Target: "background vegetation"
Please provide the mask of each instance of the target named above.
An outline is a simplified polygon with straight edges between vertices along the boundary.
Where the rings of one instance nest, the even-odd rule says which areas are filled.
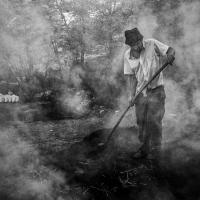
[[[1,0],[0,3],[0,71],[0,85],[1,93],[5,94],[8,90],[12,90],[16,94],[20,95],[23,101],[30,102],[44,94],[48,93],[58,97],[60,103],[64,103],[73,108],[72,100],[76,105],[84,100],[92,101],[96,104],[100,104],[112,108],[117,106],[126,87],[126,82],[123,72],[123,54],[127,48],[124,44],[124,30],[138,26],[145,37],[153,37],[174,47],[183,57],[183,52],[188,55],[186,50],[198,42],[192,40],[188,40],[186,25],[188,17],[185,13],[192,11],[195,15],[191,22],[193,27],[199,24],[199,9],[195,5],[199,1],[191,0],[179,0],[175,1],[171,0],[166,1],[162,0],[31,0]],[[165,72],[167,77],[181,84],[187,94],[199,85],[199,80],[192,81],[192,77],[188,79],[191,67],[186,66],[182,58],[175,63],[175,67]],[[187,65],[189,61],[189,66],[197,65],[196,61],[189,59]],[[195,36],[197,41],[199,37],[197,31]],[[195,75],[199,74],[199,70],[195,70]]]

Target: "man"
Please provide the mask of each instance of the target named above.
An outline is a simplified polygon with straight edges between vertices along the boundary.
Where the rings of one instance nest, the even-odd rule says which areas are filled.
[[[135,95],[144,84],[151,79],[151,78],[160,67],[162,66],[161,57],[166,55],[167,61],[170,65],[174,61],[175,57],[175,51],[173,48],[166,45],[154,39],[149,39],[143,40],[143,37],[137,28],[133,28],[135,29],[125,31],[125,44],[129,45],[130,47],[126,52],[124,56],[124,74],[128,76],[128,82],[130,94],[130,98],[129,102],[132,107],[134,104],[133,99]],[[162,132],[162,120],[164,115],[165,109],[165,95],[163,77],[162,71],[148,86],[138,97],[135,102],[135,109],[138,128],[139,139],[142,144],[139,150],[134,156],[134,158],[140,158],[147,157],[147,159],[154,159],[158,157],[161,148]]]

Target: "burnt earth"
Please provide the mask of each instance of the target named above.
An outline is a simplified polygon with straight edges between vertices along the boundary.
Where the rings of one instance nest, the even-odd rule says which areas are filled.
[[[163,149],[158,160],[151,161],[144,158],[139,160],[132,158],[139,146],[137,139],[137,130],[135,126],[130,128],[118,128],[109,142],[104,148],[98,147],[97,143],[104,141],[110,129],[101,129],[92,133],[84,138],[83,140],[72,145],[66,150],[60,151],[56,154],[57,160],[54,164],[60,169],[62,169],[66,174],[67,185],[75,189],[69,190],[70,197],[77,199],[127,199],[182,199],[200,199],[200,193],[199,186],[200,180],[200,173],[199,169],[200,163],[200,153],[193,148],[184,144],[178,139],[168,143]]]
[[[118,127],[114,133],[111,139],[105,148],[99,148],[97,144],[105,141],[110,129],[104,129],[104,120],[99,118],[72,120],[37,122],[24,124],[18,123],[13,121],[16,116],[12,114],[11,110],[8,111],[2,107],[2,124],[1,129],[4,129],[12,124],[18,130],[11,135],[11,142],[16,136],[16,144],[18,140],[18,135],[21,140],[26,141],[36,148],[42,158],[41,162],[42,166],[38,166],[33,173],[24,166],[27,163],[32,163],[28,155],[23,156],[29,161],[22,162],[19,168],[13,168],[12,173],[1,173],[1,187],[0,196],[2,200],[11,199],[19,200],[38,199],[62,199],[85,200],[112,199],[127,200],[131,199],[148,200],[158,200],[162,199],[167,200],[175,199],[186,200],[200,200],[200,194],[199,185],[200,183],[200,158],[199,145],[200,137],[197,129],[187,129],[185,136],[179,134],[181,138],[174,138],[169,141],[169,136],[175,132],[166,133],[168,141],[163,140],[163,148],[159,159],[152,161],[145,159],[137,160],[132,157],[140,146],[137,136],[137,129],[135,126],[129,127],[124,123],[126,128]],[[55,197],[51,196],[40,197],[34,196],[30,192],[24,196],[18,186],[18,174],[23,174],[28,171],[27,178],[34,180],[38,177],[38,181],[45,180],[46,170],[52,169],[55,170],[55,166],[58,173],[63,170],[66,182],[60,186],[52,186],[55,193]],[[22,184],[21,186],[22,190],[26,184]],[[34,163],[36,155],[32,158]]]

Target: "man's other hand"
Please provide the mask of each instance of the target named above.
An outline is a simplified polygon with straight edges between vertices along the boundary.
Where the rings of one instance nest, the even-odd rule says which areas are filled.
[[[135,102],[132,97],[131,99],[130,97],[129,102],[130,107],[134,106]]]
[[[175,59],[175,56],[172,54],[167,54],[167,61],[170,65]]]
[[[169,64],[173,64],[172,63],[175,59],[175,50],[171,47],[169,47],[167,53],[167,61]]]

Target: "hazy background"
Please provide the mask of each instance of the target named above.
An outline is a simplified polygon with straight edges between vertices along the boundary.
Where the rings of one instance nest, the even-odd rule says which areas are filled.
[[[60,110],[65,110],[76,114],[88,112],[91,108],[88,102],[94,105],[103,106],[110,109],[123,111],[127,105],[126,79],[123,74],[123,55],[128,47],[124,43],[124,31],[136,27],[141,31],[145,38],[154,38],[176,49],[176,59],[173,65],[165,69],[166,111],[163,123],[163,135],[164,141],[173,140],[179,138],[179,142],[184,143],[193,148],[199,150],[199,124],[200,101],[199,79],[200,73],[199,68],[200,62],[199,58],[200,48],[200,2],[193,0],[167,0],[135,0],[131,1],[115,0],[79,0],[75,1],[65,0],[34,1],[26,0],[0,0],[0,93],[5,94],[10,90],[19,95],[22,103],[31,103],[35,96],[53,90],[59,103],[60,109],[56,109],[59,115]],[[64,183],[63,175],[53,169],[46,169],[41,165],[42,159],[39,155],[37,148],[19,138],[15,129],[3,127],[1,131],[0,142],[0,183],[1,187],[11,191],[18,199],[50,199],[56,194],[55,189]],[[114,115],[106,125],[111,127],[115,123],[118,116]],[[10,195],[0,192],[5,199]],[[134,108],[128,114],[134,117]],[[6,178],[11,175],[15,175],[10,179]],[[18,83],[16,87],[11,83]]]

